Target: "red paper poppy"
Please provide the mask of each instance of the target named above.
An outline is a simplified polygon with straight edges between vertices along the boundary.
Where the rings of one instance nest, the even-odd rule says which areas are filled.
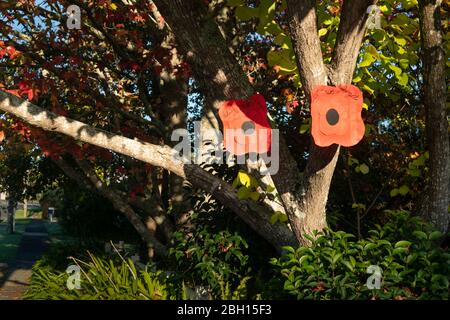
[[[242,155],[247,153],[254,152],[259,154],[266,153],[270,150],[271,142],[271,129],[270,124],[267,118],[267,108],[265,100],[263,96],[259,94],[255,94],[247,100],[229,100],[224,102],[219,109],[219,116],[223,124],[224,134],[224,147],[231,153],[237,155]]]
[[[362,92],[356,87],[352,85],[343,85],[338,87],[324,86],[318,86],[313,89],[311,95],[311,106],[312,126],[311,130],[315,144],[322,147],[326,147],[336,143],[347,147],[356,145],[364,136],[365,128],[361,115],[363,100]]]

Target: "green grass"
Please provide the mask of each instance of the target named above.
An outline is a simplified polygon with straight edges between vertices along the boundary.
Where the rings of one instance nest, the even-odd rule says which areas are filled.
[[[30,221],[30,219],[24,219],[22,214],[22,217],[17,217],[16,222],[16,232],[13,234],[7,234],[7,223],[0,223],[0,262],[8,262],[15,258],[20,242],[23,233],[26,227]]]
[[[28,210],[28,215],[29,216],[25,217],[25,213],[24,210],[20,209],[19,209],[17,210],[16,211],[16,219],[26,219],[30,217],[39,218],[41,218],[42,214],[42,212],[40,211]]]

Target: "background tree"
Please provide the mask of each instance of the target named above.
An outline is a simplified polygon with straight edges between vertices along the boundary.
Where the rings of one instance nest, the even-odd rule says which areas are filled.
[[[430,155],[430,165],[428,181],[424,199],[422,202],[421,215],[433,223],[435,227],[443,232],[448,230],[450,217],[449,213],[450,185],[450,161],[449,128],[447,109],[446,103],[447,99],[447,92],[445,76],[446,61],[441,29],[441,7],[442,1],[419,1],[420,15],[421,39],[423,54],[423,63],[424,67],[423,74],[424,81],[423,96],[426,113],[427,133],[427,145]]]

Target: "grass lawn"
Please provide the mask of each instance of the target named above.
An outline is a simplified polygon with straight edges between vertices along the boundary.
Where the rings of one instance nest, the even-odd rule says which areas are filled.
[[[31,219],[27,219],[23,218],[23,212],[21,217],[20,213],[16,218],[16,232],[13,234],[9,234],[6,232],[7,226],[6,222],[0,223],[0,262],[8,262],[15,258],[19,244],[26,227]]]
[[[39,211],[28,210],[28,215],[26,218],[24,210],[20,209],[19,209],[17,210],[16,211],[16,219],[22,219],[32,217],[37,218],[41,218],[43,212]]]

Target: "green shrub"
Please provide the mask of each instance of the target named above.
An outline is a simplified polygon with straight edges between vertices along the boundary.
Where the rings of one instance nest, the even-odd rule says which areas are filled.
[[[440,248],[438,244],[443,235],[437,231],[432,231],[430,227],[417,218],[412,218],[404,212],[396,213],[392,212],[391,221],[383,226],[377,226],[375,230],[371,230],[367,239],[355,240],[353,235],[341,231],[335,232],[327,230],[310,238],[312,246],[295,249],[291,247],[285,247],[286,252],[279,258],[270,260],[278,273],[284,280],[283,289],[293,297],[299,299],[449,299],[450,254],[444,250]],[[381,267],[382,277],[380,289],[369,289],[366,283],[371,274],[367,272],[370,265]]]
[[[72,264],[80,268],[80,281],[81,288],[69,290],[67,285],[67,281],[70,275],[64,271],[57,271],[43,261],[38,262],[33,268],[31,283],[29,288],[23,297],[24,299],[39,300],[157,300],[168,299],[168,294],[164,285],[160,279],[162,274],[155,272],[150,272],[146,269],[142,270],[138,270],[131,259],[126,260],[120,256],[119,261],[97,257],[89,253],[89,260],[83,261],[76,258],[71,258]]]
[[[175,244],[170,250],[171,269],[176,270],[171,275],[169,281],[176,283],[182,282],[191,287],[200,285],[208,287],[211,298],[220,299],[242,298],[246,297],[246,287],[251,269],[248,262],[249,256],[242,251],[248,248],[246,241],[236,233],[233,234],[226,230],[219,231],[215,233],[204,227],[199,227],[198,232],[186,238],[182,233],[175,234]]]

